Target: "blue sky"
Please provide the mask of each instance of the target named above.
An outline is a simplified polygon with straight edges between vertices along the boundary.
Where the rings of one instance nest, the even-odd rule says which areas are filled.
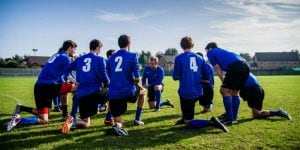
[[[0,56],[5,58],[13,56],[14,54],[23,55],[33,55],[32,48],[38,49],[36,55],[49,56],[55,53],[62,44],[64,40],[72,39],[78,44],[77,55],[88,51],[90,41],[95,38],[101,40],[104,45],[102,52],[103,55],[109,49],[118,49],[117,38],[122,34],[127,34],[131,36],[132,40],[132,51],[138,52],[142,50],[150,51],[154,54],[159,51],[163,51],[168,48],[176,48],[181,51],[179,44],[181,38],[187,35],[192,37],[195,43],[194,51],[199,51],[204,52],[204,48],[208,42],[212,41],[217,42],[220,47],[234,51],[254,54],[254,52],[279,51],[289,51],[293,49],[300,49],[300,0],[277,0],[267,1],[261,0],[243,1],[227,0],[229,1],[215,0],[151,0],[147,1],[135,0],[111,0],[107,1],[95,0],[0,0]]]

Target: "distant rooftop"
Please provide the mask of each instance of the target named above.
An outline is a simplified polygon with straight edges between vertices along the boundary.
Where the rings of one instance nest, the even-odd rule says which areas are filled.
[[[297,52],[256,52],[255,55],[256,60],[259,61],[298,61],[300,60],[297,54]]]

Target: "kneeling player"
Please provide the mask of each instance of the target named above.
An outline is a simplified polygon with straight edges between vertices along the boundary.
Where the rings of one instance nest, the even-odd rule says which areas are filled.
[[[64,83],[58,84],[57,81],[62,75],[62,69],[66,66],[71,63],[70,57],[74,54],[77,46],[75,42],[69,40],[64,42],[62,46],[57,53],[50,57],[48,61],[43,68],[35,84],[34,88],[34,92],[36,108],[28,107],[21,105],[17,105],[14,112],[13,116],[11,120],[7,126],[7,131],[11,130],[19,123],[24,125],[37,124],[44,124],[48,123],[48,118],[50,111],[52,103],[52,99],[57,97],[59,95],[65,94],[72,91],[76,91],[76,84]],[[21,118],[19,113],[23,111],[36,115],[34,116],[25,118]]]
[[[263,88],[262,87],[259,83],[255,76],[251,73],[250,74],[245,84],[244,88],[242,88],[240,92],[240,96],[246,101],[247,101],[248,105],[252,110],[253,117],[256,118],[266,118],[272,116],[279,116],[290,120],[292,119],[290,115],[282,109],[274,110],[262,110],[262,107],[265,93]],[[221,117],[222,118],[223,114]]]
[[[77,122],[73,122],[73,118],[72,116],[68,116],[66,120],[61,129],[64,134],[69,132],[72,125],[76,124],[76,126],[85,128],[90,126],[90,116],[97,114],[98,103],[101,98],[100,94],[101,90],[101,85],[104,84],[107,88],[109,80],[106,71],[106,64],[104,58],[100,56],[97,56],[100,52],[102,44],[99,40],[95,39],[90,42],[90,53],[84,55],[78,58],[68,66],[68,67],[64,70],[68,72],[72,70],[76,70],[76,77],[79,84],[77,91],[77,95],[76,97],[78,100],[80,115],[81,119],[74,119]]]
[[[158,58],[156,57],[152,57],[151,56],[149,65],[144,68],[144,71],[142,79],[142,83],[143,87],[148,88],[148,102],[150,109],[154,109],[155,107],[155,111],[159,111],[161,106],[167,105],[172,107],[173,109],[174,107],[174,105],[168,100],[165,102],[160,103],[161,99],[161,95],[163,91],[164,86],[162,82],[164,77],[164,71],[162,67],[158,66]],[[148,84],[147,85],[146,80],[148,80]]]

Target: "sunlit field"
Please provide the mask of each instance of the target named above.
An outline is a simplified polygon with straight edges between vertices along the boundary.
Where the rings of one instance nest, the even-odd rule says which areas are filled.
[[[263,109],[273,109],[284,108],[293,118],[293,120],[288,120],[278,117],[273,117],[266,119],[252,120],[251,110],[248,107],[246,102],[241,101],[238,121],[237,125],[228,126],[229,132],[225,133],[218,129],[210,127],[201,129],[190,129],[183,125],[175,126],[174,124],[181,116],[178,93],[177,95],[178,82],[173,81],[171,77],[165,77],[165,90],[163,93],[163,99],[169,99],[175,104],[175,108],[164,107],[158,112],[149,109],[147,103],[145,103],[142,118],[146,125],[142,126],[133,126],[135,115],[136,104],[129,104],[127,113],[124,116],[124,127],[130,135],[126,137],[119,137],[111,135],[111,127],[103,125],[105,113],[101,113],[92,117],[91,122],[91,127],[86,129],[78,129],[72,130],[68,135],[61,135],[60,130],[62,122],[60,112],[51,112],[49,124],[45,125],[23,126],[18,126],[9,132],[6,132],[6,126],[10,119],[13,111],[16,104],[20,103],[29,106],[35,106],[34,100],[33,89],[36,77],[12,78],[0,78],[0,123],[1,127],[0,144],[0,149],[96,149],[197,149],[300,149],[300,76],[259,76],[258,78],[265,90],[266,94]],[[200,114],[201,108],[198,104],[196,107],[195,119],[210,119],[213,115],[218,116],[224,112],[223,104],[219,91],[220,81],[215,77],[216,83],[215,90],[214,105],[212,113]],[[69,102],[69,113],[71,108],[71,95],[68,96]],[[30,114],[25,113],[21,113],[22,117],[30,116]]]

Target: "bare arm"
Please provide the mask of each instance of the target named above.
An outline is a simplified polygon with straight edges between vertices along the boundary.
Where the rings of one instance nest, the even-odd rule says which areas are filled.
[[[220,67],[217,63],[214,67],[215,71],[217,75],[220,79],[223,83],[223,81],[224,79],[221,68]]]

